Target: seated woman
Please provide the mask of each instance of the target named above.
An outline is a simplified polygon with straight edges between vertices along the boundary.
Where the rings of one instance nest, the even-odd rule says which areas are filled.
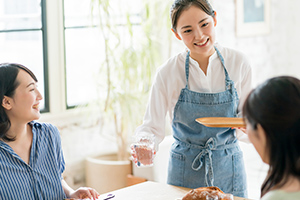
[[[300,199],[300,147],[299,143],[300,139],[300,80],[294,77],[283,76],[270,79],[263,83],[250,93],[243,107],[243,113],[246,124],[246,132],[262,160],[269,165],[268,174],[261,188],[261,192],[262,200],[291,200]]]
[[[17,199],[50,199],[61,200],[65,198],[84,198],[97,199],[99,195],[94,189],[86,187],[79,188],[75,191],[67,185],[62,176],[65,166],[59,131],[55,126],[47,123],[40,123],[32,120],[38,120],[40,116],[39,105],[42,96],[37,88],[37,80],[34,74],[27,68],[19,64],[5,63],[0,65],[0,96],[1,100],[0,113],[0,199],[6,200]]]

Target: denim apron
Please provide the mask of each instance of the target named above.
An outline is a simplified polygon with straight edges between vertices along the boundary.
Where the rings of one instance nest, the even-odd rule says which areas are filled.
[[[237,117],[237,112],[239,100],[237,92],[234,86],[234,82],[231,80],[225,67],[224,60],[218,49],[215,47],[216,51],[224,69],[225,75],[225,91],[217,93],[200,93],[189,90],[188,82],[189,76],[189,56],[190,52],[187,53],[185,65],[186,77],[186,87],[182,89],[178,100],[174,109],[174,117],[172,123],[173,134],[175,141],[171,147],[168,171],[168,184],[190,188],[194,188],[212,186],[216,186],[226,193],[231,193],[235,196],[243,197],[247,197],[247,193],[246,176],[242,152],[238,144],[237,138],[234,130],[230,128],[215,128],[207,127],[196,122],[195,119],[202,117]]]

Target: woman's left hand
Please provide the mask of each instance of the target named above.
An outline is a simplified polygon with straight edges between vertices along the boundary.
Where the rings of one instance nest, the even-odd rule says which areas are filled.
[[[236,129],[240,130],[244,133],[246,133],[246,128],[240,127],[233,127],[230,129]]]
[[[94,200],[98,199],[99,195],[100,196],[98,192],[95,189],[87,187],[81,187],[79,188],[71,194],[70,195],[71,198],[84,199],[90,199]]]
[[[246,133],[246,128],[238,127],[238,130],[240,130],[245,133]]]

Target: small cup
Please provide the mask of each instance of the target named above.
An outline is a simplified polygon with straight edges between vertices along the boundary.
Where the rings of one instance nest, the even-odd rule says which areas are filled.
[[[148,167],[153,166],[154,154],[154,138],[152,137],[143,137],[137,142],[133,144],[133,146],[136,156],[137,164],[136,162],[137,167]]]

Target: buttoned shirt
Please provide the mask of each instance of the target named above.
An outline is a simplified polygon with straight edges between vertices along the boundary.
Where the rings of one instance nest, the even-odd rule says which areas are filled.
[[[179,97],[181,90],[186,87],[185,64],[187,50],[186,50],[171,58],[158,69],[153,83],[147,108],[143,121],[143,124],[136,129],[136,136],[139,137],[145,136],[153,134],[156,136],[156,145],[162,141],[165,135],[165,121],[167,112],[171,123],[173,119],[174,109]],[[190,57],[189,71],[189,89],[196,92],[205,93],[215,93],[225,91],[225,75],[223,66],[216,52],[210,56],[206,75],[201,69],[197,61]],[[246,56],[241,52],[231,49],[223,47],[217,43],[216,45],[224,59],[224,63],[229,75],[230,79],[233,80],[240,100],[239,109],[239,116],[241,116],[241,112],[242,106],[248,94],[252,88],[252,74],[250,64]]]
[[[61,146],[61,141],[58,129],[53,125],[46,123],[31,122],[33,136],[29,164],[23,161],[13,150],[9,145],[2,141],[0,141],[0,199],[3,200],[22,199],[31,200],[41,199],[62,200],[65,196],[61,182],[63,173],[65,166],[63,154]]]

